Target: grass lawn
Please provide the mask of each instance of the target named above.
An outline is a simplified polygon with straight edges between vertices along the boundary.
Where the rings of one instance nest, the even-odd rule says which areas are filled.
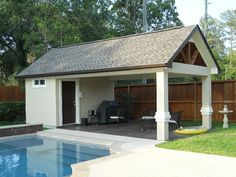
[[[209,132],[205,134],[192,136],[182,139],[175,140],[163,143],[164,144],[158,144],[157,146],[162,148],[178,150],[196,152],[211,154],[214,154],[226,156],[236,157],[236,123],[230,123],[230,128],[226,129],[222,129],[222,124],[221,122],[219,123],[213,123],[213,129],[209,131]],[[185,128],[186,125],[190,126],[191,122],[186,122],[182,124]],[[195,125],[197,124],[192,124]]]

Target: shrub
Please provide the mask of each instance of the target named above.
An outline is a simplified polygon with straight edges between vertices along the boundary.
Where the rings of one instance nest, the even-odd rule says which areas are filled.
[[[23,102],[0,102],[0,121],[25,121],[25,103]]]

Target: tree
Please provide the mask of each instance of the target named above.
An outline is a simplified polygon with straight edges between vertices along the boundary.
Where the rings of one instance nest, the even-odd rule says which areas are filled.
[[[208,37],[207,39],[210,47],[221,68],[222,72],[217,76],[214,77],[214,79],[226,80],[229,79],[236,79],[236,10],[227,10],[220,15],[220,19],[218,20],[209,16],[208,17]],[[205,32],[205,30],[204,19],[202,18],[200,22],[200,25]]]
[[[53,47],[57,47],[80,42],[80,34],[77,29],[75,23],[71,23],[68,17],[69,6],[69,2],[65,0],[38,0],[35,4],[35,8],[34,8],[36,12],[33,18],[33,27],[30,33],[26,33],[24,37],[25,37],[26,41],[25,48],[29,48],[30,52],[28,55],[28,61],[33,61],[51,48]]]
[[[0,7],[1,8],[0,15],[0,22],[1,26],[0,31],[0,48],[1,52],[0,59],[0,70],[1,74],[0,75],[2,79],[6,79],[12,74],[16,72],[21,68],[27,67],[26,59],[28,51],[24,46],[25,41],[23,32],[28,33],[30,32],[31,28],[32,17],[34,14],[33,8],[34,4],[33,0],[28,0],[22,1],[18,0],[10,0],[1,2]]]
[[[226,11],[220,15],[221,19],[222,26],[224,27],[224,39],[228,47],[227,48],[227,54],[228,54],[225,59],[227,61],[224,65],[225,71],[225,79],[235,79],[236,77],[236,37],[236,10],[228,10]]]
[[[110,12],[109,10],[111,5],[111,1],[109,0],[71,0],[70,3],[70,10],[68,13],[69,18],[71,23],[77,25],[78,33],[80,34],[80,38],[83,42],[96,40],[105,38],[109,37],[109,24]]]
[[[224,36],[225,40],[227,40],[228,41],[230,46],[228,47],[232,48],[236,48],[236,9],[234,10],[228,10],[224,12],[220,15],[221,19],[221,22],[224,27]]]
[[[223,71],[225,70],[224,65],[225,67],[225,59],[226,55],[225,42],[223,37],[224,33],[224,29],[220,21],[215,18],[208,16],[208,29],[206,30],[205,23],[205,18],[202,17],[200,21],[200,26],[203,31],[206,31],[207,31],[207,40],[210,47],[214,55],[222,70]],[[213,79],[223,79],[224,76],[222,74],[220,75],[214,76]]]
[[[142,31],[143,27],[142,14],[143,16],[142,11],[143,1],[141,0],[119,0],[115,1],[112,7],[112,20],[114,35],[118,35],[118,36],[140,32]],[[168,0],[164,1],[158,0],[147,0],[147,27],[148,31],[149,31],[182,25],[182,23],[178,17],[178,13],[177,13],[175,4],[175,0]]]
[[[6,80],[3,83],[23,69],[51,48],[82,42],[90,41],[134,33],[142,31],[142,0],[1,0],[0,5],[0,79]],[[182,24],[177,14],[174,0],[147,0],[148,18],[148,31],[180,25]]]
[[[175,0],[164,0],[166,1],[158,0],[150,0],[147,7],[149,13],[148,14],[148,27],[150,31],[160,29],[174,27],[184,25],[178,17],[178,14],[177,9],[175,5]]]
[[[207,34],[208,38],[207,40],[210,47],[215,55],[215,57],[219,58],[220,57],[225,56],[225,46],[223,36],[224,35],[223,30],[223,26],[222,26],[220,21],[215,18],[208,16],[208,27]],[[205,26],[204,18],[201,18],[200,22],[200,26],[202,30],[202,31],[206,31]]]

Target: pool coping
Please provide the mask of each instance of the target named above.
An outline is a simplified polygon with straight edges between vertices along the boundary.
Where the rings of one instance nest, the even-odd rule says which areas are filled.
[[[12,140],[21,138],[30,137],[35,137],[38,135],[35,133],[30,133],[28,134],[24,134],[9,136],[0,137],[0,143],[6,141],[4,140],[8,141],[6,140]]]
[[[113,135],[101,133],[87,132],[83,131],[58,129],[49,129],[51,130],[46,130],[38,132],[37,131],[37,136],[48,137],[59,139],[64,139],[62,140],[68,141],[84,143],[101,147],[109,149],[111,155],[91,160],[74,164],[71,165],[72,170],[72,174],[71,177],[89,177],[90,173],[90,166],[96,164],[106,161],[121,157],[121,156],[125,156],[136,152],[142,151],[147,148],[153,148],[155,144],[161,143],[160,141],[141,138],[136,138],[124,136]]]
[[[69,177],[89,177],[90,175],[90,168],[88,168],[92,165],[100,163],[106,161],[110,160],[124,156],[131,154],[131,152],[127,152],[125,153],[120,153],[112,154],[109,156],[99,158],[83,162],[75,164],[73,164],[71,165],[72,169],[72,175]]]

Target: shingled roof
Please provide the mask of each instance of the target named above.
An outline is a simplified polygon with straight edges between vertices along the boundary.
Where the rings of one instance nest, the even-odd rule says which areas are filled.
[[[50,76],[75,74],[91,73],[109,71],[116,71],[141,68],[168,67],[173,60],[173,57],[186,40],[190,38],[194,31],[200,30],[196,24],[195,26],[181,27],[163,30],[147,33],[143,33],[110,39],[78,44],[76,45],[52,49],[37,60],[24,70],[18,74],[18,77],[29,77]]]

